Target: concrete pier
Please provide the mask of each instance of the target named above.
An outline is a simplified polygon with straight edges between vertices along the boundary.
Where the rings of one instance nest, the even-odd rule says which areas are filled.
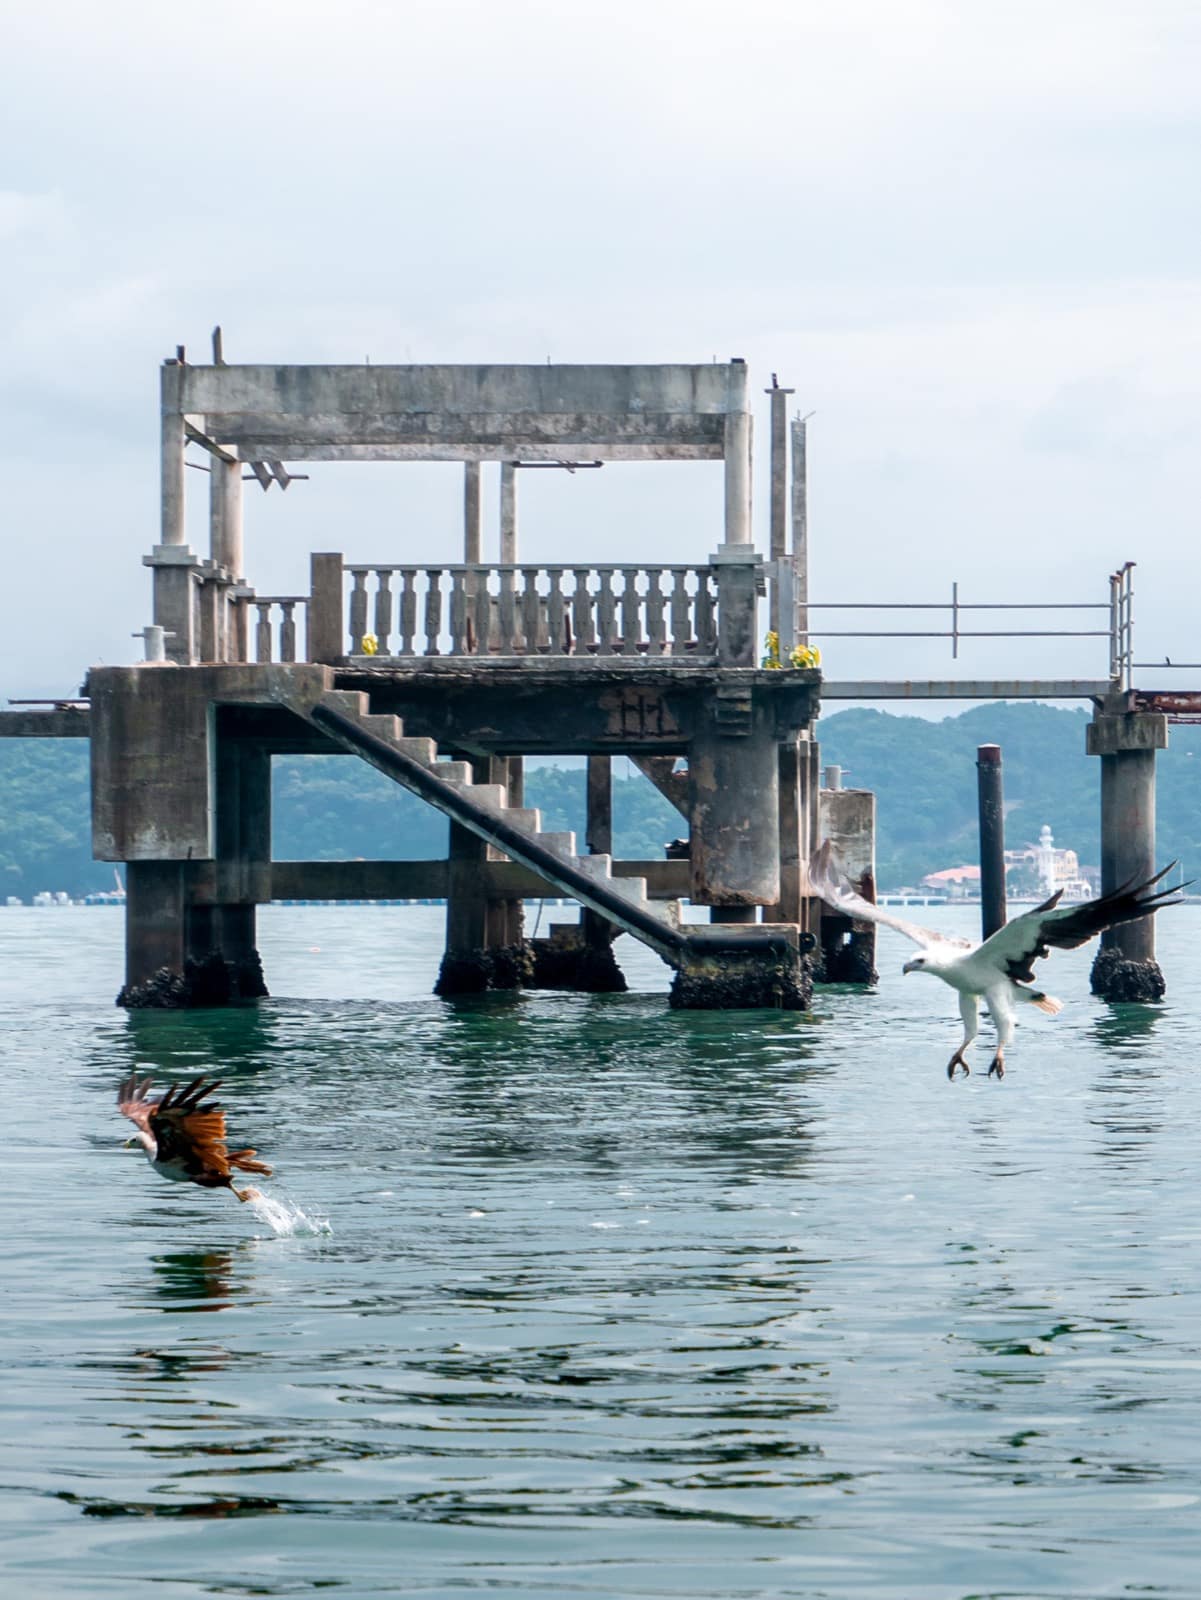
[[[1147,882],[1157,871],[1155,848],[1155,753],[1168,745],[1167,718],[1162,714],[1127,711],[1124,696],[1114,696],[1095,716],[1087,731],[1087,752],[1101,758],[1101,892],[1105,895],[1131,882]],[[1148,1001],[1161,999],[1167,989],[1156,956],[1154,915],[1105,931],[1091,974],[1092,992],[1111,1001]]]

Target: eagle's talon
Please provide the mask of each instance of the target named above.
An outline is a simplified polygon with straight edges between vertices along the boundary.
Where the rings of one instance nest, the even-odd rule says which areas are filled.
[[[959,1052],[951,1060],[947,1068],[947,1076],[950,1081],[954,1081],[957,1066],[961,1067],[965,1077],[970,1075],[970,1068]]]
[[[990,1065],[988,1072],[988,1076],[995,1076],[1001,1080],[1004,1076],[1005,1070],[1002,1056],[998,1054]]]

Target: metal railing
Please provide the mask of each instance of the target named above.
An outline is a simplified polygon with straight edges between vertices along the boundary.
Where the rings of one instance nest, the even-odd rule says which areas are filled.
[[[959,660],[961,641],[985,639],[1105,639],[1108,644],[1108,678],[1115,687],[1130,688],[1133,666],[1133,563],[1127,563],[1109,578],[1109,600],[1097,602],[968,602],[961,599],[959,583],[952,583],[950,601],[908,602],[806,602],[806,612],[903,612],[946,613],[949,624],[946,628],[843,629],[809,626],[803,643],[811,639],[950,639],[952,659]],[[964,626],[964,616],[971,622],[977,614],[1085,612],[1104,615],[1106,625],[1092,628],[1008,627],[982,628]]]
[[[351,655],[366,653],[394,657],[461,655],[618,655],[714,657],[717,650],[717,595],[713,572],[708,566],[568,563],[553,565],[514,564],[425,566],[346,565],[352,580],[346,615]]]

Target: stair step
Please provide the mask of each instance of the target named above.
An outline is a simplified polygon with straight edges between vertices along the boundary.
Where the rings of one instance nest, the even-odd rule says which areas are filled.
[[[329,690],[322,697],[320,703],[345,715],[361,720],[367,715],[369,706],[369,697],[365,692],[348,690]]]
[[[429,767],[433,774],[447,783],[460,787],[470,786],[472,778],[472,769],[469,762],[450,760],[446,761],[435,761]]]
[[[358,718],[362,727],[376,736],[394,744],[400,739],[402,730],[399,718],[390,714],[368,714]]]
[[[507,790],[502,784],[476,783],[469,781],[455,784],[463,793],[482,807],[493,812],[499,812],[507,807]]]
[[[577,863],[580,870],[599,881],[609,881],[612,876],[612,856],[606,853],[597,853],[579,857]]]
[[[436,760],[436,742],[431,738],[401,735],[390,741],[396,750],[427,767],[434,767]],[[399,724],[400,719],[392,718]]]
[[[647,880],[643,877],[623,877],[611,879],[611,887],[621,898],[647,909],[650,905],[647,893]]]
[[[570,861],[576,855],[576,835],[572,832],[540,832],[537,837],[537,842],[545,849]]]
[[[541,814],[539,810],[521,807],[517,808],[510,807],[505,810],[504,815],[505,821],[532,834],[540,833],[541,821]]]

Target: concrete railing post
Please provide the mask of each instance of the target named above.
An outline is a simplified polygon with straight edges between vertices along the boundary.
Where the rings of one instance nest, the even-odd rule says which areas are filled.
[[[719,665],[729,667],[754,667],[757,663],[758,638],[757,605],[762,573],[762,557],[749,546],[724,544],[711,558],[710,565],[714,572],[718,594],[718,630],[717,649]]]
[[[309,663],[330,663],[341,659],[346,653],[347,630],[344,619],[343,584],[343,557],[341,553],[312,553],[311,558],[311,576],[307,623],[308,634],[306,654]]]

